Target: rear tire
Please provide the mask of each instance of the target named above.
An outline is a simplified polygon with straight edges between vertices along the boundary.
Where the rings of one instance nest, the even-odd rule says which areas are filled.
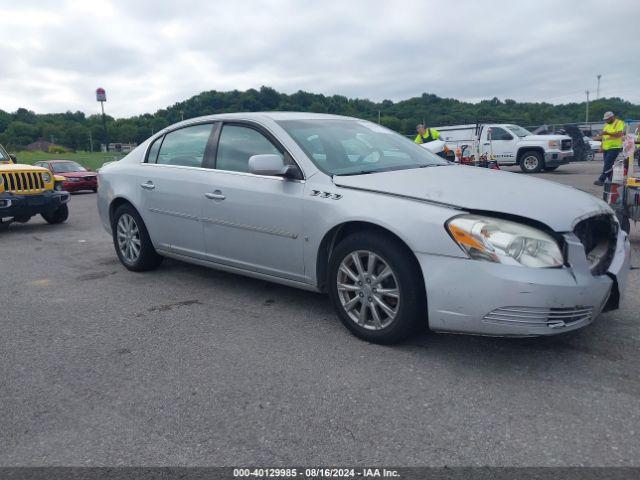
[[[112,230],[114,246],[117,255],[121,263],[129,270],[139,272],[152,270],[158,267],[163,260],[162,256],[158,255],[152,243],[145,225],[142,219],[134,207],[129,204],[124,204],[117,208],[113,216],[112,223]]]
[[[68,218],[69,212],[67,204],[61,204],[55,211],[51,212],[42,213],[41,215],[45,221],[46,221],[50,224],[59,224],[65,222]]]
[[[539,152],[535,151],[525,151],[522,155],[520,159],[520,166],[521,170],[525,173],[537,173],[541,171],[544,167],[544,161],[542,156]]]
[[[423,277],[412,253],[391,236],[377,232],[367,231],[352,234],[339,243],[332,254],[329,263],[327,284],[330,297],[335,310],[342,323],[357,337],[373,343],[388,344],[399,342],[409,336],[420,325],[426,326],[426,318],[427,308]],[[357,257],[360,267],[356,262]]]

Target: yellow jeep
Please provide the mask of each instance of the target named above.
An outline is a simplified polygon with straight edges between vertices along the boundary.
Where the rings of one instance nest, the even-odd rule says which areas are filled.
[[[23,223],[29,221],[32,216],[39,214],[50,224],[63,223],[68,217],[68,202],[70,197],[69,193],[62,190],[63,177],[53,175],[45,168],[28,165],[18,164],[15,156],[8,154],[0,144],[0,224],[13,221]]]

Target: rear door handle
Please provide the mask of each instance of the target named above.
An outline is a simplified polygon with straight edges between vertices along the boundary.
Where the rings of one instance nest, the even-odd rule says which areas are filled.
[[[140,186],[144,189],[151,190],[155,188],[155,186],[153,182],[151,181],[147,181],[146,183],[142,183]]]
[[[220,190],[215,190],[217,191],[205,193],[205,197],[209,199],[218,200],[223,200],[226,198],[222,193]]]

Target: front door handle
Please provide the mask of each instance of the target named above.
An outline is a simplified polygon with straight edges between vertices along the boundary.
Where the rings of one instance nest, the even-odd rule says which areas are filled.
[[[215,190],[217,191],[205,193],[205,197],[209,199],[218,200],[223,200],[226,198],[222,193],[220,190]]]
[[[140,186],[144,189],[149,190],[155,189],[155,186],[153,182],[151,181],[147,181],[146,183],[142,183]]]

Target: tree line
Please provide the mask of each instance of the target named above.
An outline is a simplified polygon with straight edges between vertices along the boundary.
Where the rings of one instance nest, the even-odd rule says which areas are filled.
[[[301,91],[291,94],[281,93],[272,88],[264,86],[258,90],[206,91],[154,113],[122,118],[106,117],[107,135],[105,135],[101,115],[86,115],[81,111],[49,114],[37,114],[23,107],[12,113],[0,110],[0,143],[11,150],[19,150],[40,138],[76,150],[90,150],[92,141],[94,151],[105,141],[125,143],[140,143],[157,131],[180,120],[217,113],[261,111],[304,111],[352,116],[380,123],[402,134],[414,134],[416,123],[425,122],[431,126],[470,123],[478,121],[511,122],[526,126],[548,124],[577,123],[585,120],[585,102],[556,105],[544,102],[517,102],[511,99],[501,100],[497,98],[471,103],[424,93],[420,96],[396,102],[385,100],[379,102],[336,95],[328,96]],[[599,99],[590,103],[589,121],[600,120],[604,112],[610,110],[622,118],[640,119],[640,106],[615,97]]]

